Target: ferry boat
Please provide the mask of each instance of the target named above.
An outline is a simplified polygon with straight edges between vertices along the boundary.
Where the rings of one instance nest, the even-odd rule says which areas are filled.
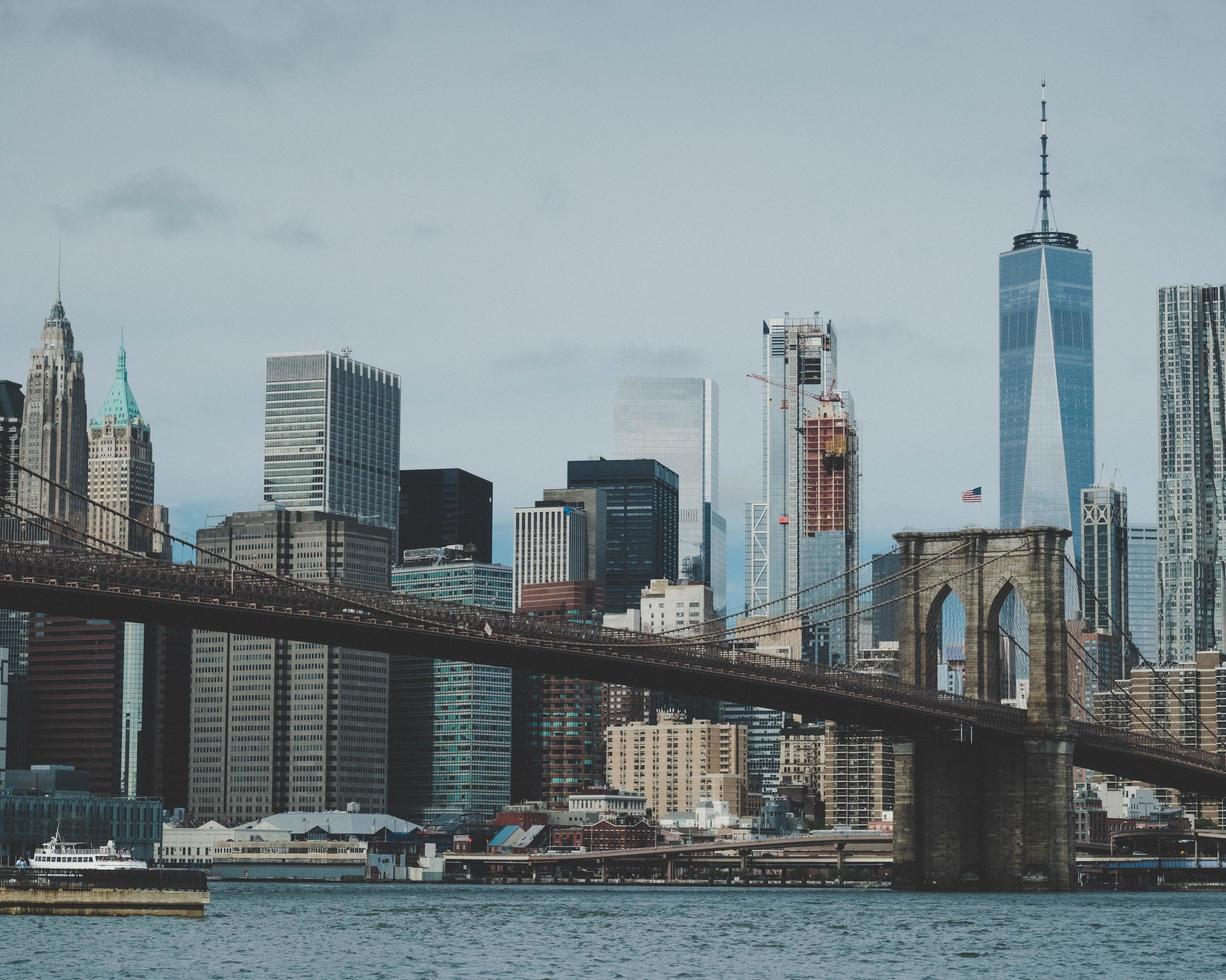
[[[112,839],[102,846],[96,846],[62,841],[58,829],[49,841],[36,850],[28,865],[31,870],[85,871],[90,870],[145,870],[148,866],[146,862],[132,858],[130,851],[118,849]]]

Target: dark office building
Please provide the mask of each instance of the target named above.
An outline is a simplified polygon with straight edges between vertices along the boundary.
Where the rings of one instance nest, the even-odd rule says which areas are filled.
[[[15,501],[17,496],[18,469],[8,461],[18,459],[20,434],[24,405],[24,396],[21,384],[8,380],[0,380],[0,500]]]
[[[883,642],[898,641],[899,598],[902,594],[901,579],[897,578],[901,570],[901,556],[897,551],[873,555],[872,560],[872,644],[875,649]]]
[[[493,487],[491,482],[459,468],[400,470],[399,537],[400,554],[409,549],[445,547],[458,544],[475,546],[474,561],[488,563],[492,561],[492,509]]]
[[[601,459],[568,462],[568,489],[597,488],[605,490],[607,505],[605,596],[606,610],[616,612],[640,608],[642,590],[654,579],[676,580],[678,573],[678,538],[679,528],[678,475],[654,459],[609,460]]]

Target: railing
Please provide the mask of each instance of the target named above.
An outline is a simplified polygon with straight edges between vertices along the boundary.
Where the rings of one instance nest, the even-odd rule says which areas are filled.
[[[701,644],[700,637],[659,636],[546,620],[373,590],[286,581],[260,574],[53,549],[44,546],[0,543],[0,580],[23,581],[58,588],[121,593],[136,597],[225,606],[294,617],[318,617],[376,627],[431,633],[567,653],[621,663],[631,662],[802,688],[816,693],[841,694],[929,716],[933,721],[974,725],[1016,734],[1024,728],[1025,712],[1007,706],[904,685],[896,679],[837,668],[824,668],[745,649],[723,639]]]
[[[1216,752],[1185,745],[1172,739],[1167,739],[1130,732],[1122,732],[1109,726],[1074,720],[1069,724],[1077,738],[1081,741],[1124,750],[1134,755],[1160,759],[1195,767],[1220,774],[1226,771],[1226,753]]]

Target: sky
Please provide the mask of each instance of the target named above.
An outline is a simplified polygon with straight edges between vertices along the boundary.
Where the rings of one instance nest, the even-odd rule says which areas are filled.
[[[57,249],[62,247],[62,298],[85,362],[90,407],[106,397],[122,328],[132,386],[153,432],[159,497],[186,538],[209,516],[258,506],[261,490],[264,355],[342,347],[403,377],[401,467],[462,466],[495,482],[495,557],[509,559],[511,509],[564,482],[566,460],[612,453],[613,380],[620,375],[709,376],[721,386],[721,501],[729,527],[730,609],[742,591],[743,503],[760,495],[760,370],[762,319],[820,311],[839,332],[839,384],[853,394],[862,438],[862,551],[889,548],[892,531],[995,523],[997,507],[997,255],[1033,223],[1038,189],[1038,80],[1046,75],[1054,214],[1095,255],[1097,464],[1104,477],[1128,486],[1133,521],[1153,521],[1157,473],[1156,290],[1161,284],[1226,282],[1226,88],[1220,80],[1224,3],[605,3],[43,2],[0,1],[0,376],[24,381],[28,352],[55,297]],[[961,504],[960,491],[980,484],[984,504]]]

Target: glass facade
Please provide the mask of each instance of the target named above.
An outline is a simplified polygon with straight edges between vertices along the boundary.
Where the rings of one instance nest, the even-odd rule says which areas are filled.
[[[1159,652],[1163,659],[1191,662],[1198,651],[1223,648],[1223,618],[1226,613],[1226,593],[1223,588],[1223,523],[1226,519],[1226,354],[1226,286],[1181,285],[1161,288],[1158,293],[1160,460],[1158,495]]]
[[[1130,525],[1128,529],[1128,624],[1133,642],[1142,655],[1151,662],[1157,662],[1158,655],[1158,525]]]
[[[489,819],[511,801],[511,669],[417,657],[392,658],[389,765],[389,806],[392,812],[422,822],[434,821],[446,814],[478,813]],[[404,594],[509,612],[512,608],[512,568],[470,560],[447,561],[446,549],[438,549],[433,560],[423,552],[421,562],[392,568],[392,590]]]
[[[1109,486],[1091,486],[1083,489],[1080,512],[1083,590],[1080,605],[1088,629],[1119,635],[1129,630],[1128,584],[1129,568],[1127,506],[1127,493],[1122,489]]]
[[[492,561],[492,512],[493,484],[489,481],[459,468],[401,470],[399,480],[399,550],[446,547],[452,545],[472,545],[474,561],[487,563]]]
[[[268,355],[266,366],[264,500],[295,509],[321,510],[397,531],[399,510],[400,376],[359,362],[345,354],[317,353]]]
[[[1015,250],[1001,254],[999,264],[999,377],[1000,525],[1006,528],[1040,524],[1076,529],[1081,489],[1093,483],[1094,441],[1092,254],[1076,247],[1076,237],[1060,233],[1020,235]],[[1070,246],[1032,242],[1046,234]]]
[[[726,607],[726,523],[719,513],[719,388],[712,379],[627,377],[617,379],[615,387],[615,455],[621,458],[646,458],[658,460],[678,475],[678,575],[711,586],[717,614],[723,614]]]
[[[678,576],[679,479],[676,473],[655,459],[599,459],[568,462],[568,489],[603,489],[606,499],[605,610],[619,612],[639,607],[642,590],[654,579],[676,580]]]

